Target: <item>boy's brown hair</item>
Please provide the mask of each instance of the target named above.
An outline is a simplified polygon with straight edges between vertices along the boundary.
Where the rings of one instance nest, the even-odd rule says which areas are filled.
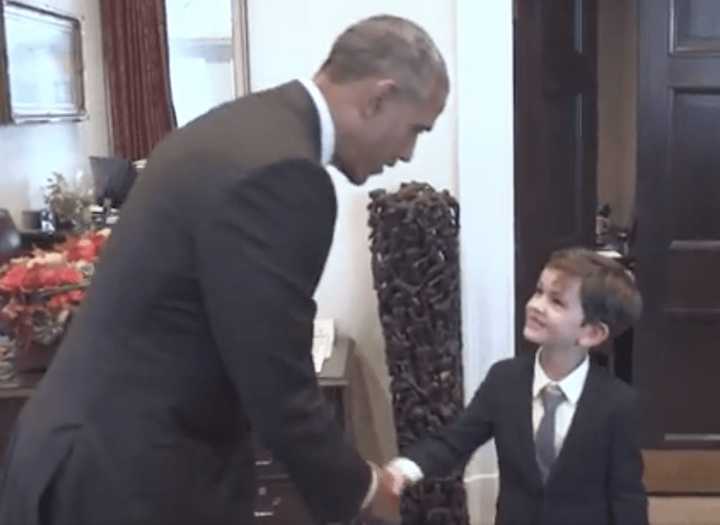
[[[556,251],[551,255],[546,267],[563,272],[568,275],[581,278],[580,299],[584,315],[584,323],[604,322],[608,327],[611,337],[617,336],[639,319],[642,311],[642,298],[631,273],[617,261],[581,247],[573,247]]]

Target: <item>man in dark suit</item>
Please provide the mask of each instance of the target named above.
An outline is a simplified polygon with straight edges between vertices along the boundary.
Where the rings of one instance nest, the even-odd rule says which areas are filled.
[[[312,324],[317,308],[312,298],[330,248],[336,215],[335,191],[324,165],[332,162],[356,185],[399,160],[410,161],[418,134],[431,128],[444,106],[449,86],[445,63],[428,34],[410,21],[384,15],[362,21],[342,33],[313,81],[296,81],[220,106],[173,133],[155,149],[123,208],[87,296],[45,378],[19,418],[0,482],[0,525],[181,525],[249,524],[253,518],[254,464],[251,429],[282,462],[318,520],[346,520],[389,499],[384,472],[364,460],[346,441],[319,392],[311,357]]]
[[[446,429],[412,446],[385,468],[395,477],[395,492],[425,476],[438,476],[464,465],[479,446],[494,437],[499,463],[499,489],[496,525],[647,525],[647,500],[642,480],[642,457],[637,439],[635,397],[631,388],[588,361],[588,349],[601,344],[611,333],[615,335],[640,315],[642,300],[632,277],[616,262],[584,249],[568,249],[554,253],[540,277],[536,291],[527,304],[524,334],[527,339],[540,345],[539,351],[498,362],[491,369],[463,414]]]

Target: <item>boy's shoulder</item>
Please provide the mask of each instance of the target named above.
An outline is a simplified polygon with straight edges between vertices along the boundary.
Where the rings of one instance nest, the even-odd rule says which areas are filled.
[[[612,374],[606,367],[591,363],[590,366],[589,372],[597,376],[605,385],[605,387],[617,395],[623,397],[631,397],[636,395],[636,390],[630,385]]]
[[[514,356],[496,361],[491,367],[489,373],[506,375],[507,374],[526,372],[533,369],[535,352],[526,352]]]
[[[602,386],[606,393],[617,399],[630,400],[634,400],[637,395],[636,391],[633,387],[611,374],[607,368],[591,363],[589,373],[595,376],[596,382]],[[523,374],[534,369],[535,359],[535,351],[523,353],[507,358],[496,361],[491,367],[488,374],[496,375]]]
[[[589,373],[595,376],[596,384],[599,384],[604,391],[604,396],[616,401],[625,403],[630,402],[635,402],[637,397],[637,392],[633,387],[610,373],[607,368],[591,363]],[[516,374],[526,375],[527,372],[533,372],[535,361],[535,351],[518,354],[512,357],[500,360],[493,364],[488,374],[496,376],[506,376]]]
[[[590,373],[594,375],[603,388],[602,396],[605,400],[606,406],[618,406],[629,407],[635,405],[638,401],[638,395],[636,390],[630,385],[615,376],[606,368],[595,364],[591,364]]]

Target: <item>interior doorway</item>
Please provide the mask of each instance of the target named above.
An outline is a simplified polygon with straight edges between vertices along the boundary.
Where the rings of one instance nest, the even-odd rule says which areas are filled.
[[[720,418],[708,403],[716,389],[713,371],[720,367],[720,357],[715,348],[720,328],[720,277],[717,273],[720,250],[720,180],[716,175],[720,168],[720,90],[720,3],[702,0],[640,0],[634,3],[621,0],[517,0],[515,25],[516,205],[516,317],[517,351],[524,351],[521,335],[523,308],[539,269],[552,249],[573,244],[593,246],[600,240],[621,252],[633,267],[645,300],[645,314],[635,330],[612,343],[612,371],[638,389],[642,403],[642,444],[646,454],[646,481],[651,492],[683,494],[719,494]],[[610,236],[598,240],[598,225],[609,225]],[[607,221],[598,221],[598,210],[609,207]]]
[[[525,351],[531,346],[523,340],[524,305],[535,286],[539,271],[551,252],[557,248],[575,245],[593,245],[597,194],[597,0],[516,0],[514,29],[515,73],[515,228],[516,350]]]

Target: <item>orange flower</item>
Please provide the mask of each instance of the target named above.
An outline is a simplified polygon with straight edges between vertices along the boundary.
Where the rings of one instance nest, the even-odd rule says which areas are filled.
[[[16,338],[30,327],[30,334],[36,329],[41,330],[49,325],[64,327],[72,311],[84,298],[85,272],[90,275],[94,264],[109,234],[109,229],[98,232],[89,232],[79,237],[70,238],[62,244],[56,245],[54,250],[35,250],[28,256],[14,259],[0,268],[0,318],[7,320]],[[33,292],[41,292],[40,296]],[[36,315],[42,313],[50,315]]]

